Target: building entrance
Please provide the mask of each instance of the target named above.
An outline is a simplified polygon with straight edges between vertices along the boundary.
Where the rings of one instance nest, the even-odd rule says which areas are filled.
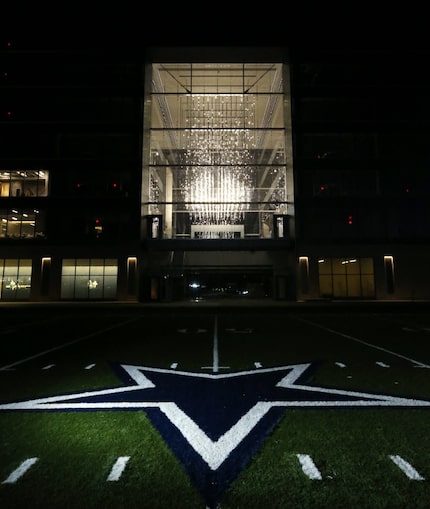
[[[185,298],[194,300],[221,299],[264,299],[272,297],[272,274],[268,272],[259,272],[254,273],[249,271],[245,272],[234,271],[223,272],[199,271],[189,273],[185,275]]]

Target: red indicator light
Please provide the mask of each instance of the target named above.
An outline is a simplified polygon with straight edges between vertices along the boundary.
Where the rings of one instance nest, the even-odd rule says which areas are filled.
[[[353,224],[353,219],[352,215],[348,215],[348,224],[351,225]]]

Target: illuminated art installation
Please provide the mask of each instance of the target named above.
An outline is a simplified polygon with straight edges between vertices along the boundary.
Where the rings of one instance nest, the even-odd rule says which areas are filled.
[[[187,148],[185,154],[186,169],[185,178],[182,184],[182,193],[193,224],[237,224],[243,222],[243,213],[248,209],[254,187],[253,176],[248,166],[251,160],[251,150],[254,145],[253,134],[246,126],[254,126],[253,118],[255,102],[252,98],[240,95],[222,94],[220,95],[191,95],[186,97],[189,127],[185,132],[187,139]]]
[[[287,186],[286,142],[282,64],[152,64],[151,87],[151,116],[146,119],[149,132],[148,143],[150,147],[148,162],[143,167],[142,192],[142,216],[162,216],[162,238],[271,238],[274,214],[287,214],[292,195],[291,172]]]

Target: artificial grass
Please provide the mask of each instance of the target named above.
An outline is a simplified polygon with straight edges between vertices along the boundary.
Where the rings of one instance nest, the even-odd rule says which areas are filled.
[[[271,507],[276,508],[372,508],[400,509],[412,507],[419,509],[427,508],[430,495],[429,481],[410,481],[389,459],[389,454],[399,454],[413,465],[427,479],[430,475],[430,437],[427,432],[430,425],[430,414],[426,410],[378,409],[323,409],[319,410],[289,410],[276,429],[250,463],[238,476],[220,502],[222,509]],[[14,485],[0,484],[1,508],[23,507],[110,508],[134,507],[145,508],[205,508],[204,501],[158,433],[150,424],[144,412],[100,412],[5,413],[0,416],[1,430],[9,429],[10,433],[2,435],[1,446],[0,478],[4,479],[25,458],[38,456],[39,462]],[[311,480],[303,474],[296,454],[309,454],[322,474],[323,480]],[[131,458],[118,482],[106,482],[107,477],[116,458],[125,455]]]
[[[289,409],[258,452],[231,483],[219,502],[221,509],[285,508],[340,509],[427,509],[430,498],[430,409],[420,408],[321,408],[315,409]],[[165,508],[206,508],[205,500],[178,460],[152,425],[143,410],[135,411],[39,412],[0,412],[0,507],[5,508],[51,507],[76,509]],[[313,326],[305,320],[276,315],[236,316],[220,316],[218,332],[219,360],[224,372],[256,369],[257,361],[264,367],[309,363],[318,368],[309,372],[303,383],[322,387],[430,400],[429,371],[400,358]],[[175,361],[181,370],[199,372],[212,361],[213,314],[190,316],[175,316],[153,322],[142,315],[131,321],[116,317],[127,324],[75,345],[19,365],[15,370],[0,372],[0,402],[16,401],[122,385],[110,361],[168,369]],[[410,322],[406,331],[397,332],[389,316],[379,317],[360,316],[354,322],[341,315],[307,317],[329,328],[335,327],[386,349],[417,356],[424,361],[429,357],[428,331],[410,333]],[[388,458],[396,453],[413,465],[424,477],[425,481],[412,481]],[[1,484],[22,461],[36,456],[40,460],[15,484]],[[309,454],[321,472],[322,480],[310,480],[302,470],[296,454]],[[118,482],[106,481],[116,458],[131,456]],[[91,331],[106,327],[105,316],[91,321]],[[80,333],[77,320],[65,339],[69,340]],[[8,355],[24,346],[15,343],[8,350]],[[375,361],[385,361],[390,368],[379,367]],[[42,348],[55,343],[53,334]],[[46,371],[40,369],[52,362],[56,366]],[[92,370],[83,369],[89,363],[96,363]],[[428,324],[421,316],[421,328]],[[112,317],[108,324],[114,325],[116,318]],[[31,343],[32,353],[38,346]]]
[[[182,508],[199,507],[203,505],[201,497],[176,459],[142,412],[84,412],[66,413],[51,412],[45,413],[4,414],[0,416],[2,429],[14,430],[8,437],[2,437],[0,475],[3,479],[25,458],[38,456],[39,460],[15,485],[0,484],[0,499],[2,508],[23,507],[111,508],[126,507],[160,508],[169,507]],[[111,482],[105,481],[117,457],[125,455],[131,457],[119,481]]]
[[[327,410],[289,410],[270,439],[266,442],[249,467],[241,473],[224,498],[221,505],[225,509],[268,506],[272,509],[283,508],[318,508],[383,509],[427,508],[430,495],[429,481],[414,481],[407,478],[389,459],[389,454],[399,454],[413,464],[418,471],[430,477],[430,438],[426,431],[430,423],[430,414],[425,410],[371,409]],[[323,480],[311,480],[302,473],[296,454],[310,454],[322,475]]]

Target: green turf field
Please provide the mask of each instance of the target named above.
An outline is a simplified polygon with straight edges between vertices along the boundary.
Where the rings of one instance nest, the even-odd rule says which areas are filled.
[[[0,308],[0,508],[212,508],[232,509],[267,508],[429,508],[430,500],[430,316],[425,309],[383,308],[286,308],[204,307],[161,307],[7,306]]]

